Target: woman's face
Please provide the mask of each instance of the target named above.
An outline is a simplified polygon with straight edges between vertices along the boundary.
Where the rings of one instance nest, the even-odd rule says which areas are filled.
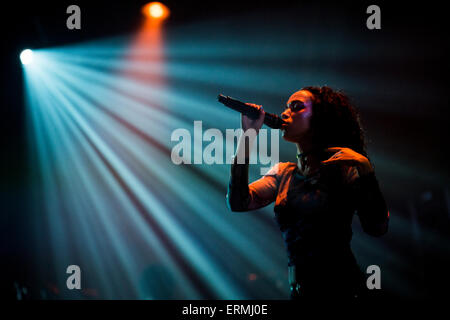
[[[306,90],[301,90],[294,93],[287,101],[287,107],[281,115],[282,119],[287,123],[282,126],[283,138],[288,141],[295,142],[301,141],[309,131],[310,127],[310,120],[312,115],[313,99],[314,97],[312,93]]]

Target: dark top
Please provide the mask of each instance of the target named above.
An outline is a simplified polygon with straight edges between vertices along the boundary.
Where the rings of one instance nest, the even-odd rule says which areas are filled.
[[[324,273],[336,273],[344,281],[359,271],[350,248],[352,234],[351,225],[354,212],[358,214],[364,231],[374,236],[379,236],[387,232],[389,214],[374,172],[360,177],[355,167],[342,166],[337,164],[323,166],[308,178],[300,174],[297,164],[288,162],[280,163],[271,168],[269,172],[260,179],[248,185],[248,164],[237,164],[235,160],[231,167],[231,176],[227,196],[228,207],[233,211],[248,211],[263,207],[274,201],[275,220],[282,233],[287,252],[289,266],[296,266],[300,282],[318,278],[322,279]]]

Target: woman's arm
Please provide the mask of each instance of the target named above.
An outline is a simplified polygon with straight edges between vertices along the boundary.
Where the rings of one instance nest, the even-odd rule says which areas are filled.
[[[228,186],[227,199],[227,204],[231,211],[245,211],[257,209],[267,205],[275,200],[278,186],[277,177],[273,174],[278,172],[278,167],[274,166],[265,176],[249,185],[248,184],[249,158],[252,145],[262,125],[265,114],[261,106],[250,104],[260,110],[260,118],[253,120],[244,115],[241,115],[242,126],[244,133],[240,138],[238,142],[237,151],[236,155],[231,166],[231,172],[230,181]]]
[[[325,165],[336,163],[352,166],[347,176],[347,181],[350,185],[356,202],[356,210],[361,222],[364,231],[369,234],[375,236],[380,236],[386,233],[388,229],[389,215],[386,203],[379,187],[374,171],[373,167],[368,158],[357,152],[349,148],[341,147],[331,147],[326,150],[337,152],[327,160],[321,162]]]
[[[233,163],[231,166],[231,175],[227,195],[227,204],[231,211],[240,212],[258,209],[267,205],[274,201],[276,198],[278,190],[278,176],[273,173],[278,173],[279,164],[275,165],[268,173],[258,180],[248,185],[248,174],[249,166],[248,162],[241,164],[237,163],[237,158],[236,156]]]
[[[388,231],[389,213],[386,203],[373,170],[369,170],[364,173],[361,172],[353,182],[352,189],[353,189],[356,203],[356,211],[361,223],[363,230],[368,234],[375,236],[382,236]]]

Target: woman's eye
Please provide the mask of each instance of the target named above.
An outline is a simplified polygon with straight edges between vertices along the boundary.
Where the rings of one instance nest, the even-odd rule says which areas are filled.
[[[296,104],[292,104],[290,107],[293,112],[295,112],[303,109],[306,107],[301,103],[294,103]]]

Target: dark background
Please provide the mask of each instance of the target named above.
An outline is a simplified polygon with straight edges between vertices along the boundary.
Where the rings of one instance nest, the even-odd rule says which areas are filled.
[[[383,140],[382,146],[386,152],[399,155],[407,166],[413,162],[426,176],[428,169],[436,174],[437,180],[419,185],[399,185],[385,176],[385,181],[389,182],[385,192],[389,204],[409,211],[409,207],[416,207],[418,225],[446,236],[449,224],[449,197],[448,190],[449,172],[446,159],[448,130],[448,36],[445,32],[446,13],[442,4],[438,2],[428,2],[417,5],[412,2],[393,3],[376,2],[382,9],[382,29],[369,33],[365,27],[366,9],[373,2],[321,2],[304,4],[300,1],[252,2],[224,1],[188,2],[164,1],[171,10],[171,16],[168,25],[178,25],[198,19],[214,19],[257,10],[264,16],[270,15],[270,11],[280,7],[305,8],[303,19],[313,14],[316,22],[329,29],[339,28],[341,24],[373,38],[373,42],[379,45],[385,43],[387,52],[395,44],[405,45],[403,62],[393,65],[384,61],[375,64],[366,72],[384,73],[391,81],[423,83],[423,91],[407,93],[395,108],[404,110],[404,114],[398,112],[391,114],[376,110],[376,103],[382,104],[383,100],[373,101],[373,116],[366,124],[368,132],[374,133],[370,138]],[[48,47],[129,32],[138,28],[140,7],[147,1],[62,1],[53,3],[38,2],[12,2],[2,10],[1,26],[2,38],[2,56],[1,151],[1,186],[0,247],[2,295],[15,299],[14,281],[29,283],[33,281],[33,267],[27,247],[27,222],[22,213],[26,210],[25,195],[27,191],[27,165],[22,76],[19,54],[25,48]],[[426,249],[426,239],[418,239],[425,247],[425,254],[420,260],[426,264],[423,283],[426,296],[435,296],[446,278],[446,259],[438,248],[434,251]],[[82,30],[72,31],[66,29],[66,7],[71,4],[80,5],[82,13]],[[300,36],[309,30],[298,30]],[[367,51],[370,56],[370,46]]]

